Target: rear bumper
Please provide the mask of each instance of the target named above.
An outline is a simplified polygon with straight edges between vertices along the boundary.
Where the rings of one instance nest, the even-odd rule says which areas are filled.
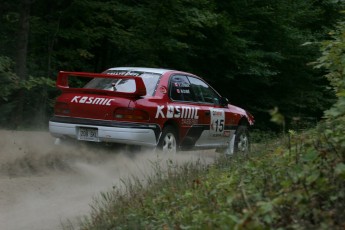
[[[108,121],[85,119],[62,117],[53,117],[49,122],[49,130],[51,134],[56,137],[68,137],[78,139],[79,128],[93,128],[98,130],[98,142],[112,142],[117,143],[134,145],[151,146],[157,146],[160,129],[157,124],[133,123],[126,123],[120,122]]]

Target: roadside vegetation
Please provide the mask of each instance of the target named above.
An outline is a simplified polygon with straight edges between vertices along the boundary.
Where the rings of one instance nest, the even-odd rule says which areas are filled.
[[[332,39],[324,42],[322,46],[323,56],[314,64],[318,68],[325,68],[329,80],[335,92],[337,100],[333,107],[325,112],[325,119],[314,128],[306,130],[290,130],[278,138],[261,138],[254,144],[251,154],[220,158],[212,165],[197,162],[179,165],[170,160],[166,162],[167,167],[161,167],[161,162],[154,163],[155,173],[147,177],[144,181],[134,178],[123,181],[123,187],[102,193],[100,198],[94,202],[92,214],[80,224],[80,229],[344,229],[345,199],[345,80],[344,59],[345,55],[345,23],[340,23],[335,31],[331,33]]]
[[[147,181],[142,181],[135,178],[124,180],[122,188],[115,188],[111,191],[102,193],[101,197],[94,202],[92,214],[81,225],[81,229],[280,229],[343,229],[345,225],[344,217],[345,203],[345,158],[344,149],[334,139],[333,132],[325,122],[315,129],[300,133],[290,132],[289,136],[268,141],[255,145],[252,155],[219,158],[215,164],[206,166],[203,162],[198,162],[178,165],[171,161],[166,161],[167,167],[161,168],[158,163],[153,165],[156,169],[154,174],[148,176]]]

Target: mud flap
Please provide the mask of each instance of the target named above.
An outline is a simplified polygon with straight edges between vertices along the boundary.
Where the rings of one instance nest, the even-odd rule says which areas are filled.
[[[226,151],[224,152],[228,155],[232,155],[234,154],[234,150],[235,140],[236,134],[233,134],[228,147],[228,151]]]
[[[61,139],[60,138],[56,138],[54,142],[55,145],[61,145]]]
[[[237,136],[234,134],[233,133],[232,137],[229,142],[227,147],[225,148],[217,148],[216,151],[218,153],[223,153],[228,156],[232,156],[234,153],[235,137]]]

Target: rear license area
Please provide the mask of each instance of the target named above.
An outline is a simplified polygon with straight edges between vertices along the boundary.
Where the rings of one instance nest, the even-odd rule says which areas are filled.
[[[78,127],[77,130],[78,140],[91,141],[95,142],[99,142],[98,131],[98,129],[96,128],[82,127]]]

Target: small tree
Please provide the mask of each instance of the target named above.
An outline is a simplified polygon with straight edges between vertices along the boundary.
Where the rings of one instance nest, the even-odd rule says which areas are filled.
[[[338,154],[342,157],[342,161],[345,162],[345,137],[344,133],[345,127],[345,21],[341,21],[337,26],[335,30],[330,33],[332,39],[323,42],[321,47],[322,55],[317,61],[316,68],[323,68],[327,70],[326,78],[330,81],[330,83],[334,90],[337,99],[335,103],[329,110],[325,111],[325,116],[328,122],[327,125],[326,133],[334,148]]]
[[[330,82],[335,92],[337,98],[337,102],[333,106],[331,109],[325,112],[326,117],[331,118],[336,118],[340,116],[344,116],[345,112],[345,21],[339,23],[336,30],[330,33],[332,40],[323,41],[321,50],[323,55],[318,59],[316,68],[324,67],[327,71],[326,77]]]

